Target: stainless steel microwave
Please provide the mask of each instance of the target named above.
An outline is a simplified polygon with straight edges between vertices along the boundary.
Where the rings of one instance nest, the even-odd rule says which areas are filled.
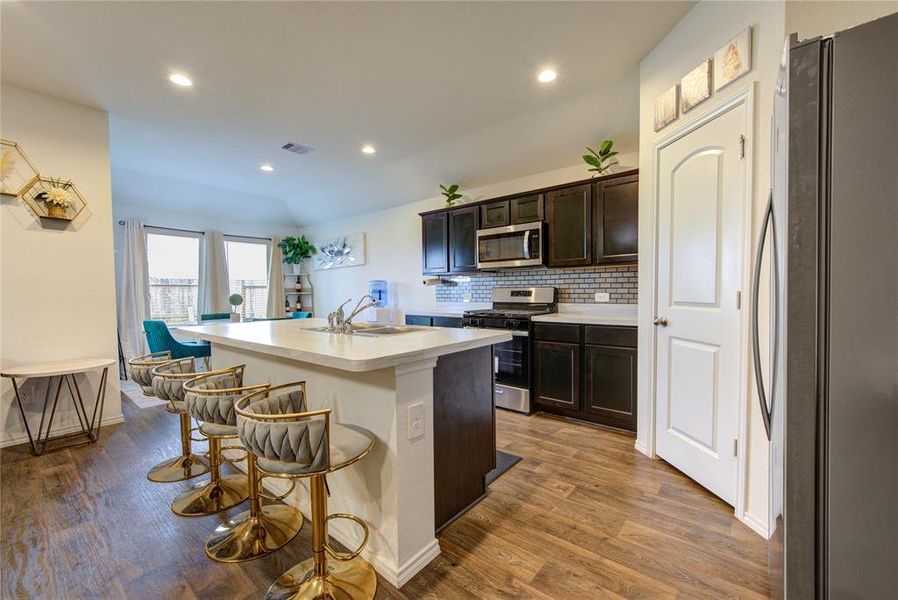
[[[478,230],[476,234],[477,240],[477,267],[481,269],[513,267],[540,266],[544,264],[544,255],[545,227],[543,221],[509,226]]]

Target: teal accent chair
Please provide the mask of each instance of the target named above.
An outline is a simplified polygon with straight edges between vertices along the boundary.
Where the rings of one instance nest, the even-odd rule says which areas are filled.
[[[144,320],[143,325],[149,348],[152,353],[170,351],[172,359],[177,359],[190,357],[203,358],[208,366],[208,359],[211,355],[211,345],[206,341],[196,341],[180,342],[173,337],[165,322],[161,320]]]
[[[299,319],[310,318],[312,317],[312,313],[307,311],[296,311],[292,313],[292,318],[295,319]]]
[[[230,313],[205,313],[200,315],[200,322],[210,321],[215,320],[230,320]]]

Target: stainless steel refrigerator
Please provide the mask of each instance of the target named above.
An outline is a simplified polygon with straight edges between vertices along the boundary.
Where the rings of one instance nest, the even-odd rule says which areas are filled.
[[[759,267],[755,274],[754,354],[759,397],[770,444],[770,522],[773,529],[768,560],[773,598],[814,599],[898,598],[898,150],[898,13],[827,37],[801,41],[794,34],[786,44],[774,100],[772,186],[764,227],[756,248],[758,259],[770,252],[771,276],[762,279]],[[758,319],[757,303],[762,293],[770,298],[770,315]],[[773,341],[765,354],[760,343],[762,336]]]

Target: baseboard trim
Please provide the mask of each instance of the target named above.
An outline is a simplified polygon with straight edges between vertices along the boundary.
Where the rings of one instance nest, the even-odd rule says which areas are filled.
[[[644,444],[639,440],[637,439],[634,446],[636,450],[642,453],[650,458],[653,458],[652,454],[649,451],[645,444]]]
[[[768,526],[762,523],[754,517],[744,512],[742,515],[736,515],[737,519],[765,539],[769,539],[771,533],[769,530]]]
[[[431,542],[397,568],[385,561],[383,557],[376,554],[367,546],[360,555],[371,564],[377,573],[396,588],[400,588],[411,579],[436,557],[440,554],[439,541],[435,538]],[[329,523],[328,534],[347,548],[356,548],[361,541],[356,526],[345,521],[337,519]],[[277,496],[284,493],[289,489],[289,485],[286,481],[263,478],[262,486]],[[308,522],[309,516],[308,505],[304,502],[301,511]],[[245,471],[245,463],[236,463],[236,467]]]
[[[27,433],[23,433],[17,436],[0,441],[0,448],[19,445],[24,443],[28,444],[28,438]],[[77,432],[81,430],[80,424],[75,424],[59,429],[54,429],[53,433],[54,437],[65,435]],[[107,417],[102,420],[101,427],[115,424],[124,423],[124,415],[120,414]]]

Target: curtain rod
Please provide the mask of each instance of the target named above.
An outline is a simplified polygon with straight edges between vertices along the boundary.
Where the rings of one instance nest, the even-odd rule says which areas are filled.
[[[149,228],[173,231],[203,235],[206,233],[202,231],[167,227],[144,224],[144,227]],[[224,236],[270,241],[271,237],[265,237],[230,234],[223,234]],[[119,220],[118,225],[125,225],[125,220]]]

